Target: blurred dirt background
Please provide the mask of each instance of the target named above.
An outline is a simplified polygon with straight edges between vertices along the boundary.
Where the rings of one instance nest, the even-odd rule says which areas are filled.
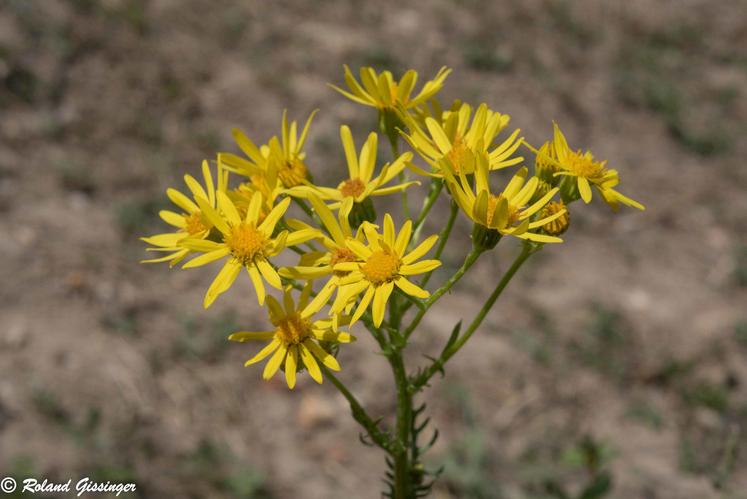
[[[648,205],[645,214],[627,210],[615,216],[604,205],[573,206],[573,225],[564,245],[548,248],[526,266],[479,333],[429,390],[429,409],[442,435],[428,457],[428,467],[447,466],[433,496],[483,498],[747,498],[747,140],[747,2],[546,0],[401,2],[246,2],[218,0],[0,0],[0,476],[136,481],[141,498],[371,498],[379,496],[384,460],[378,450],[363,447],[344,401],[329,384],[318,386],[306,378],[290,393],[281,378],[261,383],[261,370],[241,367],[254,348],[225,341],[232,330],[264,327],[247,279],[242,279],[208,311],[201,310],[202,295],[217,269],[183,271],[137,264],[145,256],[139,236],[161,230],[156,213],[168,204],[164,190],[220,150],[233,151],[230,128],[238,125],[259,143],[278,133],[282,108],[301,121],[316,107],[322,108],[310,133],[309,164],[317,177],[336,184],[345,174],[337,127],[348,122],[359,136],[375,125],[375,114],[336,95],[325,82],[342,83],[342,65],[419,70],[423,79],[445,64],[455,69],[441,96],[486,103],[509,114],[533,144],[546,139],[556,119],[576,147],[587,146],[621,171],[621,191]],[[502,243],[425,322],[412,350],[434,354],[459,318],[472,315],[517,247]],[[362,333],[361,341],[341,351],[342,376],[374,415],[394,410],[389,369]],[[461,263],[470,228],[463,218],[434,284]],[[436,217],[426,231],[439,230]]]

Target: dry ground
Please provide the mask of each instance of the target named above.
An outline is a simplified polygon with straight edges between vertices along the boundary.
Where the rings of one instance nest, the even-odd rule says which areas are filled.
[[[314,107],[322,108],[310,137],[309,160],[317,176],[335,182],[341,180],[337,127],[345,121],[360,132],[375,124],[373,115],[329,91],[324,82],[341,82],[341,64],[418,69],[428,76],[443,64],[455,68],[442,95],[488,104],[510,115],[535,144],[548,135],[553,118],[562,124],[573,144],[586,144],[621,170],[624,191],[649,206],[644,214],[628,210],[614,217],[603,205],[575,211],[566,244],[547,249],[525,269],[482,329],[429,391],[430,408],[443,435],[430,455],[430,466],[448,465],[435,496],[503,498],[576,497],[588,481],[611,474],[611,498],[747,498],[747,172],[743,158],[747,152],[747,1],[567,1],[551,0],[396,2],[248,2],[177,0],[0,1],[0,363],[0,476],[136,480],[140,497],[378,498],[382,455],[361,445],[344,402],[331,387],[305,381],[291,393],[280,382],[261,383],[259,370],[241,368],[251,349],[224,340],[229,331],[263,324],[244,280],[206,313],[199,304],[214,271],[179,271],[138,265],[143,246],[136,237],[159,230],[156,213],[166,202],[162,192],[219,150],[232,150],[230,127],[240,126],[260,142],[276,132],[283,107],[300,120]],[[484,261],[417,334],[416,350],[434,353],[458,318],[470,316],[516,247],[510,245]],[[389,371],[366,337],[342,352],[343,376],[374,414],[392,412]],[[459,265],[469,231],[464,222],[446,253],[446,269]]]

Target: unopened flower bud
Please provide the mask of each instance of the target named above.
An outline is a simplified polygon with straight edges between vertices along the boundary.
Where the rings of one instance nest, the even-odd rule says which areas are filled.
[[[556,236],[564,233],[568,228],[570,221],[570,216],[565,205],[562,201],[554,202],[554,201],[547,204],[542,210],[538,218],[540,219],[553,216],[560,212],[564,212],[562,215],[548,222],[542,226],[543,231],[549,235]]]

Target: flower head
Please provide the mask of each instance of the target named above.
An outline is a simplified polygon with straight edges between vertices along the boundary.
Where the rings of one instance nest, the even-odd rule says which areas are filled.
[[[312,378],[318,383],[323,382],[319,361],[327,368],[336,371],[340,371],[340,366],[335,358],[324,346],[350,342],[355,339],[350,334],[333,330],[331,319],[311,320],[324,304],[316,300],[309,302],[312,287],[308,283],[301,293],[298,303],[294,303],[290,285],[284,289],[282,306],[273,296],[267,296],[267,302],[269,317],[274,329],[268,331],[254,332],[244,331],[233,333],[228,340],[243,342],[250,340],[271,341],[244,365],[248,366],[270,357],[263,371],[263,379],[270,380],[280,367],[284,369],[287,385],[291,390],[295,386],[297,373],[305,366]]]
[[[373,176],[376,163],[378,137],[375,132],[370,133],[359,154],[356,152],[355,145],[350,128],[344,125],[340,129],[340,135],[346,158],[349,177],[340,183],[337,188],[331,188],[316,186],[311,184],[292,188],[287,191],[289,195],[306,198],[313,194],[326,201],[333,201],[329,208],[338,209],[344,199],[350,198],[357,204],[361,203],[370,196],[386,195],[401,191],[420,182],[412,181],[387,187],[383,187],[396,177],[405,167],[412,158],[412,154],[407,152],[396,158],[394,162],[383,166],[378,176]]]
[[[179,246],[179,242],[185,238],[204,239],[208,236],[213,225],[204,214],[196,201],[198,197],[203,198],[211,208],[216,206],[216,190],[225,190],[228,180],[228,173],[219,167],[216,187],[207,161],[203,161],[202,168],[204,187],[192,175],[185,175],[184,180],[193,198],[192,199],[175,189],[171,188],[167,189],[167,196],[181,211],[162,210],[158,213],[162,220],[174,227],[176,231],[140,238],[151,246],[145,251],[157,251],[170,253],[162,257],[145,260],[141,263],[151,263],[169,261],[171,267],[183,260],[191,251],[187,248]]]
[[[383,234],[379,234],[372,224],[364,224],[363,228],[368,244],[355,239],[348,239],[346,245],[356,255],[356,262],[338,262],[332,269],[349,273],[339,280],[340,290],[331,312],[339,312],[363,292],[363,295],[351,320],[351,324],[358,320],[371,304],[373,321],[377,328],[382,323],[387,302],[395,286],[403,293],[418,298],[427,298],[429,293],[408,280],[407,277],[432,271],[442,264],[437,260],[420,260],[432,247],[439,236],[434,235],[428,238],[408,253],[407,249],[412,235],[412,222],[407,220],[397,235],[391,215],[385,214]]]
[[[451,172],[446,172],[446,183],[455,200],[465,214],[477,224],[487,229],[495,231],[502,235],[510,235],[539,242],[563,242],[559,238],[529,231],[538,228],[563,215],[565,211],[559,211],[550,216],[533,220],[533,216],[543,208],[558,191],[558,188],[553,188],[533,203],[528,204],[535,194],[539,181],[536,176],[526,180],[528,169],[524,166],[515,174],[502,192],[496,195],[491,193],[486,158],[482,155],[477,162],[478,167],[474,177],[474,189],[463,172],[457,179]]]
[[[241,215],[245,215],[254,193],[258,192],[262,194],[263,204],[260,211],[260,221],[270,212],[275,205],[278,198],[283,193],[284,189],[278,178],[276,168],[268,168],[267,172],[248,175],[248,181],[243,182],[234,189],[227,192],[228,196],[234,203]]]
[[[229,289],[243,267],[247,270],[255,288],[259,304],[263,304],[265,297],[264,281],[276,289],[282,289],[281,280],[275,269],[269,262],[269,258],[275,256],[286,247],[294,246],[317,236],[317,230],[303,230],[290,233],[285,229],[275,235],[275,228],[290,204],[290,199],[286,198],[278,204],[260,221],[262,202],[262,193],[255,192],[244,217],[240,216],[239,212],[235,205],[225,193],[217,192],[217,210],[200,197],[196,198],[203,213],[220,233],[221,241],[217,241],[188,238],[179,242],[183,247],[204,253],[184,264],[183,268],[198,267],[226,257],[226,262],[208,289],[204,299],[204,308],[209,307],[218,296]]]
[[[578,199],[578,195],[588,204],[592,198],[592,186],[596,188],[608,204],[615,210],[619,209],[619,202],[641,210],[645,209],[643,205],[627,197],[614,189],[619,182],[618,171],[606,167],[606,161],[597,161],[590,151],[572,150],[569,146],[563,134],[557,124],[554,124],[554,131],[552,147],[548,149],[551,154],[548,159],[556,163],[559,168],[553,175],[562,176],[574,179],[578,194],[574,199]]]
[[[419,174],[436,177],[443,177],[443,169],[449,169],[457,175],[461,173],[470,174],[474,172],[477,157],[482,154],[487,155],[490,171],[515,165],[523,161],[523,156],[511,157],[522,142],[518,129],[500,144],[494,144],[496,137],[508,124],[510,116],[490,110],[485,104],[481,104],[472,117],[472,108],[467,104],[461,104],[457,110],[444,112],[441,121],[428,115],[424,120],[425,129],[412,117],[404,117],[409,132],[402,132],[403,137],[411,146],[432,168],[433,172],[427,172],[414,166],[410,167]]]
[[[554,236],[562,235],[568,229],[570,222],[570,215],[565,205],[562,201],[551,201],[539,212],[538,219],[543,220],[549,220],[542,226],[542,230],[547,234]],[[563,213],[561,216],[554,218],[554,215],[559,213]]]
[[[300,135],[298,133],[298,125],[296,121],[288,123],[286,110],[283,112],[280,138],[272,136],[267,145],[257,147],[244,133],[237,129],[233,129],[232,134],[237,144],[247,157],[247,159],[231,153],[219,153],[219,159],[227,168],[236,173],[249,177],[258,174],[268,176],[276,176],[285,188],[301,184],[309,178],[308,170],[304,162],[305,158],[304,146],[312,120],[317,111],[315,110],[309,116]]]
[[[442,87],[445,80],[452,70],[443,66],[434,78],[426,83],[418,94],[413,97],[411,95],[417,81],[418,76],[417,72],[411,69],[406,72],[399,81],[395,81],[390,71],[384,71],[378,74],[372,67],[361,67],[360,72],[360,84],[358,83],[347,65],[344,65],[345,80],[350,91],[346,91],[334,85],[329,85],[334,89],[351,100],[360,104],[377,108],[381,110],[393,110],[398,108],[409,109],[419,106],[435,95]]]
[[[334,270],[336,264],[357,261],[358,257],[347,246],[347,240],[354,238],[362,241],[363,233],[360,229],[354,234],[348,219],[353,204],[352,199],[348,198],[343,201],[336,218],[330,209],[316,195],[310,195],[309,199],[314,209],[326,230],[327,234],[320,232],[318,237],[326,251],[309,252],[301,256],[299,266],[281,268],[278,273],[283,277],[293,279],[301,279],[310,281],[325,277],[329,278],[317,295],[315,300],[321,300],[326,303],[334,292],[339,286],[339,280],[345,277],[350,272]],[[288,220],[288,226],[300,230],[312,228],[297,220]]]

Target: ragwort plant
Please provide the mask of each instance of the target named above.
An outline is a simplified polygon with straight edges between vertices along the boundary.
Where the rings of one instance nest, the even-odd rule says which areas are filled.
[[[347,164],[346,178],[335,187],[314,184],[304,149],[314,112],[302,128],[283,114],[280,134],[259,147],[238,129],[232,133],[242,154],[219,152],[214,163],[202,162],[202,180],[185,175],[186,193],[170,187],[166,194],[177,209],[160,211],[160,216],[173,230],[142,239],[161,257],[145,260],[190,268],[213,264],[219,269],[204,297],[205,309],[230,288],[245,269],[260,305],[268,311],[267,329],[260,331],[239,331],[228,336],[231,341],[263,344],[244,365],[265,362],[262,377],[268,381],[281,369],[290,390],[306,372],[318,384],[327,378],[349,402],[353,418],[363,427],[362,440],[386,452],[386,495],[401,499],[427,495],[437,474],[424,468],[423,455],[434,441],[438,431],[426,435],[425,403],[418,401],[421,392],[472,337],[520,267],[547,244],[557,244],[569,226],[569,206],[579,200],[588,205],[597,196],[616,212],[622,204],[642,210],[644,206],[618,192],[619,174],[587,151],[572,149],[556,123],[551,138],[538,148],[529,145],[518,130],[508,131],[510,117],[482,104],[475,108],[458,100],[445,110],[436,97],[451,70],[443,68],[414,95],[418,74],[410,69],[396,82],[391,72],[360,68],[360,83],[346,65],[344,77],[348,90],[333,86],[342,96],[377,111],[381,132],[392,147],[392,160],[382,164],[377,155],[379,135],[373,130],[358,149],[348,126],[340,126],[341,154]],[[464,276],[481,256],[509,237],[520,240],[520,250],[472,320],[456,324],[439,355],[416,367],[405,365],[404,353],[426,314]],[[371,334],[391,368],[396,389],[396,415],[392,428],[368,412],[337,373],[341,368],[337,358],[341,347],[356,340],[351,331],[357,326]],[[461,266],[435,290],[427,290],[456,222],[472,224],[472,243]],[[422,234],[427,219],[438,198],[445,198],[451,209],[440,234]],[[400,195],[404,222],[397,228],[391,214],[376,215],[375,197]],[[408,201],[408,191],[428,184],[421,210],[412,218]],[[288,251],[299,254],[296,266],[278,267],[277,256]],[[500,187],[494,171],[513,169],[511,180]],[[306,216],[303,220],[289,216],[288,207],[295,202]],[[526,166],[520,150],[534,155],[533,172]],[[405,143],[412,150],[400,152]]]

